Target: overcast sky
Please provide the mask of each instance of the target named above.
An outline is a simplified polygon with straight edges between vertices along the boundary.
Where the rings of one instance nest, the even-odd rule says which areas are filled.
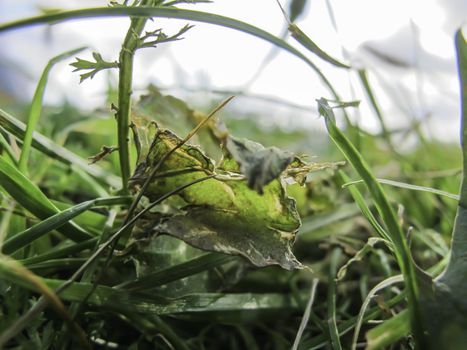
[[[296,22],[323,50],[355,67],[367,67],[386,116],[393,127],[405,126],[412,119],[428,118],[426,131],[446,140],[455,140],[459,127],[459,85],[457,79],[453,36],[457,28],[467,21],[467,1],[461,0],[376,1],[368,0],[310,0],[304,15]],[[185,90],[243,90],[261,65],[271,46],[264,41],[229,29],[199,23],[185,35],[185,40],[153,49],[140,50],[136,56],[135,91],[142,89],[150,82],[163,87],[179,87],[170,92],[185,97],[192,97],[196,100],[216,96],[190,92]],[[0,35],[0,86],[10,94],[29,100],[43,68],[51,57],[67,50],[86,45],[101,53],[106,60],[116,60],[129,20],[122,18],[73,21],[52,26],[28,28]],[[286,52],[280,52],[248,89],[251,94],[271,97],[310,107],[310,111],[261,102],[256,99],[238,99],[234,108],[259,110],[286,124],[309,125],[319,128],[322,123],[315,115],[315,99],[329,95],[313,72],[303,62]],[[52,72],[46,95],[48,103],[59,103],[65,99],[88,108],[101,107],[108,77],[105,73],[79,85],[79,74],[71,74],[70,61],[58,65]],[[186,6],[192,9],[220,14],[245,21],[278,36],[285,30],[284,18],[275,0],[216,0],[212,3]],[[41,7],[68,8],[106,6],[107,1],[29,1],[1,0],[0,5],[0,18],[2,22],[36,14]],[[346,100],[365,99],[356,75],[330,66],[312,55],[308,56],[321,68]],[[369,130],[377,130],[376,118],[364,102],[357,118]],[[186,21],[158,20],[150,24],[148,28],[163,27],[169,34],[184,25]],[[81,54],[80,58],[91,58],[90,50]],[[286,8],[289,3],[282,0]],[[295,46],[293,39],[287,39]]]

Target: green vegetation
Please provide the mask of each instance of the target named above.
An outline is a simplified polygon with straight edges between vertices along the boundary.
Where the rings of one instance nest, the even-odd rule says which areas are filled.
[[[71,64],[84,81],[107,69],[118,69],[118,90],[107,93],[111,112],[87,113],[68,105],[58,110],[42,103],[47,81],[55,63],[76,55],[82,48],[52,58],[45,68],[29,106],[17,106],[10,113],[0,107],[0,306],[0,348],[21,349],[117,348],[124,349],[355,349],[360,346],[369,349],[462,349],[467,340],[466,267],[467,237],[467,184],[462,175],[467,173],[467,45],[460,29],[456,37],[462,104],[462,148],[425,139],[416,128],[403,131],[418,137],[419,142],[409,151],[397,150],[365,70],[358,70],[330,56],[288,18],[288,29],[305,50],[300,52],[287,42],[249,24],[225,17],[175,7],[188,1],[144,0],[102,8],[59,11],[0,25],[0,35],[9,30],[82,18],[129,15],[132,19],[117,62],[106,62],[98,52],[93,53],[94,62],[78,58]],[[222,108],[233,99],[229,97],[212,110],[196,111],[185,101],[163,94],[153,85],[139,98],[132,96],[133,58],[141,48],[154,47],[189,37],[190,25],[169,36],[162,29],[144,33],[146,20],[161,17],[203,22],[224,26],[260,38],[306,62],[327,88],[332,99],[315,96],[332,144],[324,147],[319,162],[309,162],[304,155],[314,153],[305,146],[310,137],[304,130],[289,132],[273,127],[263,128],[256,120],[237,120]],[[329,79],[312,62],[317,58],[359,77],[381,127],[381,133],[372,135],[352,124],[345,110],[358,107],[358,102],[342,101]],[[303,1],[293,0],[288,11],[293,21],[303,9]],[[337,119],[343,119],[344,127],[338,128]],[[296,149],[300,154],[277,148]]]

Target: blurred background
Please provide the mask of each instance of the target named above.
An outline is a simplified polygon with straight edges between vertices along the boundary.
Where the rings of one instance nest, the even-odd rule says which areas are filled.
[[[459,87],[456,70],[454,43],[454,32],[467,20],[467,2],[462,0],[375,1],[367,0],[309,0],[296,22],[302,30],[329,54],[356,67],[366,69],[389,128],[394,129],[409,128],[416,124],[426,137],[457,143],[459,124]],[[323,130],[324,124],[317,116],[315,98],[331,97],[314,72],[304,63],[286,52],[272,48],[269,43],[233,30],[195,22],[195,27],[184,34],[185,40],[138,51],[134,75],[135,93],[141,93],[151,83],[165,92],[187,100],[194,106],[202,109],[215,103],[226,95],[235,94],[240,95],[229,107],[241,118],[257,118],[266,125],[274,124],[289,129]],[[50,58],[65,51],[85,45],[90,48],[78,56],[90,60],[92,51],[98,51],[107,62],[117,60],[121,44],[129,25],[128,18],[78,20],[49,26],[39,26],[3,33],[0,37],[0,92],[4,101],[30,101],[41,72]],[[64,101],[89,111],[105,106],[108,87],[117,85],[116,72],[98,73],[94,79],[79,83],[79,74],[73,73],[70,60],[57,65],[51,73],[45,97],[48,105],[62,105]],[[276,0],[216,0],[211,3],[181,6],[187,8],[219,14],[247,22],[278,36],[286,37],[293,46],[302,49],[287,33],[285,20]],[[361,108],[350,112],[354,122],[365,130],[378,133],[380,125],[368,103],[356,73],[336,68],[314,56],[307,55],[320,67],[345,101],[362,100]],[[47,10],[107,6],[107,1],[87,0],[44,0],[28,1],[2,0],[0,4],[0,20],[4,22],[35,15]],[[175,33],[187,21],[155,19],[146,29],[163,27],[167,33]],[[409,147],[415,141],[405,136],[397,147]],[[287,11],[290,2],[282,0],[282,4]]]

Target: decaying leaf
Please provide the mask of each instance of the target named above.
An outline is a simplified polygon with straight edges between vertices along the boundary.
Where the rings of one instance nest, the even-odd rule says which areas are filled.
[[[294,160],[294,156],[289,152],[281,150],[275,147],[264,148],[261,144],[248,140],[239,140],[233,137],[228,137],[225,142],[225,146],[228,152],[229,156],[233,158],[240,166],[240,170],[247,178],[248,187],[255,190],[262,195],[263,187],[273,180],[278,178],[281,174]]]
[[[292,246],[301,222],[293,199],[288,197],[285,188],[285,177],[291,177],[303,181],[309,171],[318,168],[329,167],[330,165],[307,164],[292,154],[275,148],[266,148],[255,142],[238,140],[224,133],[223,139],[217,139],[223,146],[223,157],[219,166],[198,147],[186,144],[179,148],[165,160],[144,194],[152,201],[181,186],[215,173],[215,177],[188,187],[181,191],[169,201],[170,211],[147,217],[138,224],[152,230],[155,235],[166,234],[176,237],[195,247],[206,250],[243,256],[256,266],[279,265],[288,270],[303,267],[292,254]],[[161,158],[182,141],[171,131],[161,128],[140,116],[133,120],[135,132],[140,134],[138,163],[134,174],[130,182],[130,188],[135,192],[140,188]],[[157,96],[158,101],[170,110],[170,100]],[[176,111],[189,110],[182,107],[179,100],[174,100]],[[208,126],[214,130],[215,125]]]

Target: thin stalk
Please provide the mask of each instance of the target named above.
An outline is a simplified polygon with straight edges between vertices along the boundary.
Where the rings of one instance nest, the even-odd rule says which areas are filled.
[[[336,248],[331,252],[330,269],[329,273],[328,294],[327,304],[328,306],[328,315],[327,313],[328,320],[329,334],[331,342],[331,348],[334,350],[342,350],[342,348],[339,337],[339,332],[337,327],[336,318],[336,299],[337,291],[336,284],[337,266],[339,262],[342,252],[340,248]]]
[[[303,333],[308,323],[309,318],[310,318],[312,306],[315,298],[317,286],[319,281],[317,278],[313,278],[312,284],[310,292],[310,296],[303,316],[295,339],[292,348],[292,350],[298,350]]]
[[[119,155],[122,183],[122,192],[128,194],[128,186],[127,186],[131,171],[129,149],[129,134],[131,107],[132,83],[134,55],[138,47],[139,38],[146,24],[147,18],[141,17],[131,19],[131,24],[124,40],[120,54],[119,63],[118,109],[117,114],[117,126]],[[152,0],[142,1],[142,6],[151,5]]]

